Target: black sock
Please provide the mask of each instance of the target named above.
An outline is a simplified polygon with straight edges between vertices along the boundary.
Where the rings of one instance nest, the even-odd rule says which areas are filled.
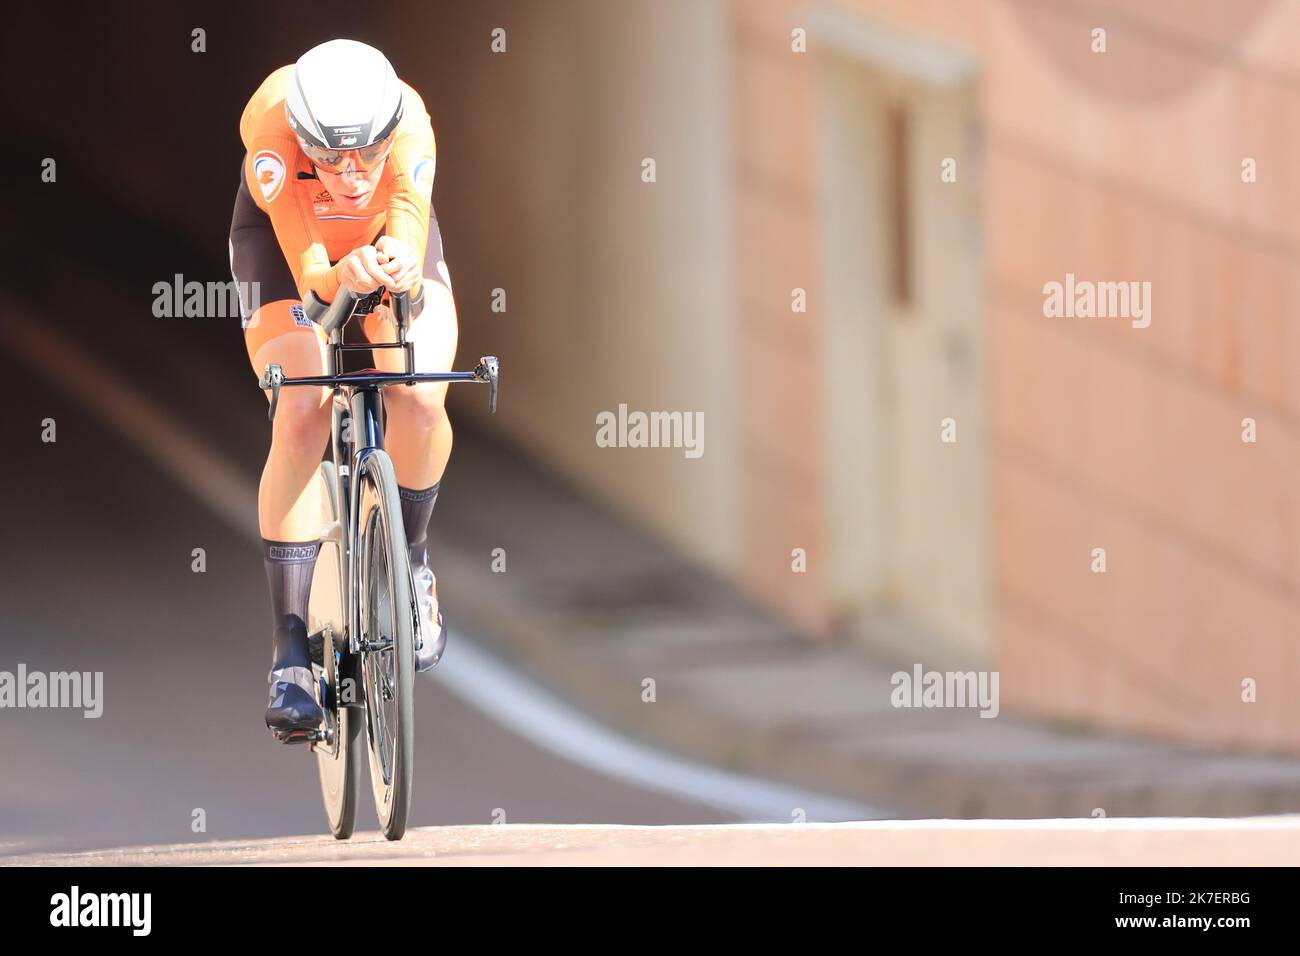
[[[310,660],[307,642],[306,616],[313,572],[320,541],[289,542],[264,539],[264,561],[270,591],[275,629],[273,641],[273,669],[296,666],[310,667]]]
[[[427,529],[440,486],[440,481],[426,489],[416,490],[399,486],[400,503],[411,562],[416,565],[424,563]]]

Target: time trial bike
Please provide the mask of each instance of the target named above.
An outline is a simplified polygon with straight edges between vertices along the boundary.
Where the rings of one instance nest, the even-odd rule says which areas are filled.
[[[423,633],[393,465],[384,447],[383,388],[429,382],[477,382],[489,385],[489,410],[496,410],[499,366],[495,356],[484,356],[470,372],[414,373],[414,344],[406,339],[413,311],[409,293],[388,296],[397,331],[397,341],[345,345],[342,331],[350,319],[379,307],[384,288],[363,297],[341,288],[332,304],[317,303],[314,318],[330,338],[325,375],[287,378],[279,364],[269,364],[258,384],[270,393],[269,417],[273,421],[281,387],[323,386],[332,390],[332,423],[329,459],[322,461],[315,480],[323,485],[320,547],[311,588],[307,624],[317,698],[325,718],[319,728],[276,734],[285,743],[307,743],[315,751],[327,818],[335,838],[346,839],[354,832],[363,752],[368,753],[371,785],[381,830],[390,841],[405,834],[411,798],[414,748],[413,687],[417,648],[440,635]],[[343,372],[345,352],[374,349],[402,349],[405,357],[405,372],[387,372],[374,368]]]

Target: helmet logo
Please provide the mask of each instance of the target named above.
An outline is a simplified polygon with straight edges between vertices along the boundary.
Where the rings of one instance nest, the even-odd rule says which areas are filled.
[[[370,138],[371,124],[345,126],[322,126],[324,145],[328,148],[338,149],[363,147],[371,142]]]
[[[254,155],[252,162],[254,178],[263,195],[264,201],[270,203],[277,197],[285,181],[286,166],[282,158],[272,150],[261,150]]]

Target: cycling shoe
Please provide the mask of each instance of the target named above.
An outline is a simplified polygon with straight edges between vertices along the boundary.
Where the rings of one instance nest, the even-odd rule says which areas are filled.
[[[421,553],[413,556],[422,560],[412,560],[412,568],[416,589],[416,596],[420,611],[420,633],[416,652],[417,672],[425,672],[438,663],[445,649],[447,638],[447,629],[441,611],[437,612],[436,629],[432,618],[434,599],[433,594],[434,576],[427,563],[427,556],[421,548]]]
[[[270,685],[269,704],[265,716],[267,728],[278,733],[316,729],[323,722],[324,714],[315,698],[315,679],[310,667],[293,666],[273,670],[267,675]]]

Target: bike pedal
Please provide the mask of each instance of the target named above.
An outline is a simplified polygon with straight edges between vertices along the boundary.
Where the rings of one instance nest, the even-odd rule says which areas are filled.
[[[291,744],[313,743],[322,738],[319,730],[313,729],[305,730],[299,729],[288,731],[272,731],[280,743]]]

